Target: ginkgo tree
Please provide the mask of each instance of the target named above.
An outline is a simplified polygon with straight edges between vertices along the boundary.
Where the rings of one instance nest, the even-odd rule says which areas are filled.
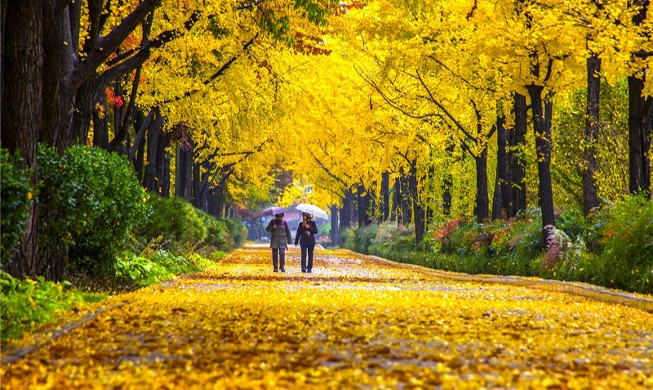
[[[291,45],[293,41],[293,23],[310,26],[321,24],[334,6],[332,2],[295,1],[274,1],[236,3],[216,1],[147,0],[111,2],[107,1],[38,3],[11,2],[3,3],[2,22],[3,43],[2,60],[2,111],[3,145],[13,151],[21,150],[25,167],[36,168],[36,145],[40,140],[64,150],[75,142],[86,142],[86,132],[94,112],[101,110],[96,104],[102,100],[106,87],[113,83],[131,85],[112,102],[118,127],[107,131],[119,136],[113,146],[128,140],[124,124],[131,125],[131,118],[138,120],[139,116],[135,109],[143,66],[156,50],[165,50],[167,45],[183,36],[188,36],[196,32],[216,32],[215,37],[230,36],[235,47],[242,47],[241,37],[249,33],[250,39],[260,33]],[[37,249],[38,213],[36,204],[32,203],[27,231],[21,243],[21,249],[9,268],[15,276],[35,275],[39,254]],[[143,115],[141,129],[147,128],[151,119],[159,132],[168,128],[184,128],[178,123],[165,122],[165,114]],[[147,138],[158,141],[151,149],[161,156],[168,155],[163,146],[171,137],[169,133]],[[193,70],[202,65],[196,49],[189,57],[190,65],[171,64]],[[98,123],[109,114],[106,106],[95,117]],[[189,85],[195,90],[207,81],[196,78]],[[38,183],[38,169],[32,169],[32,184]],[[21,19],[22,23],[5,23]],[[30,32],[25,35],[25,25]]]

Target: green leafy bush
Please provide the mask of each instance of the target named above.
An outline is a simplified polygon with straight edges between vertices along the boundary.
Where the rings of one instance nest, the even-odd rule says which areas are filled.
[[[0,186],[1,196],[0,209],[1,221],[0,230],[1,241],[0,252],[0,266],[4,267],[11,259],[12,254],[15,247],[19,242],[28,216],[28,207],[32,193],[30,187],[27,173],[17,166],[16,159],[10,157],[9,152],[5,149],[0,149],[0,177],[1,181]]]
[[[132,287],[142,287],[163,281],[175,278],[175,275],[197,272],[214,265],[214,262],[197,254],[192,254],[187,258],[173,254],[164,250],[160,250],[151,253],[147,256],[139,255],[126,251],[119,257],[116,268],[116,275],[123,284],[122,289],[129,289]]]
[[[194,244],[204,241],[207,235],[207,227],[195,208],[189,203],[183,199],[175,197],[163,198],[152,194],[147,201],[147,205],[152,208],[152,213],[146,223],[137,231],[137,235],[143,240],[148,241],[161,237],[166,241],[170,241],[174,244]]]
[[[648,293],[653,292],[653,200],[649,200],[644,196],[635,195],[627,196],[607,211],[605,224],[601,232],[603,251],[600,256],[602,264],[602,279],[608,286],[623,289]]]
[[[144,204],[146,196],[127,160],[120,155],[98,148],[91,148],[84,146],[73,146],[61,155],[52,147],[41,145],[39,149],[39,161],[40,183],[38,200],[40,204],[40,247],[44,252],[45,266],[51,266],[59,258],[69,259],[64,270],[69,273],[83,272],[93,276],[112,275],[114,271],[116,256],[124,248],[129,231],[137,226],[147,217],[148,211]]]
[[[130,252],[124,252],[118,259],[116,266],[116,275],[124,284],[123,288],[129,289],[131,285],[141,287],[169,279],[174,278],[174,274],[167,270],[165,266],[161,265],[154,261],[145,257],[138,256]]]
[[[243,224],[241,220],[236,218],[224,218],[220,220],[225,222],[234,241],[235,247],[239,247],[243,246],[247,238],[248,234],[248,230]]]
[[[8,273],[0,272],[1,299],[0,312],[0,337],[2,341],[18,336],[43,324],[55,322],[65,312],[76,305],[85,303],[83,296],[78,292],[66,289],[71,285],[67,282],[57,283],[46,281],[40,276],[37,280],[27,279],[21,281],[12,277]]]
[[[351,229],[345,229],[345,231],[341,238],[344,247],[346,248],[360,253],[369,254],[369,248],[373,240],[376,236],[377,224],[371,224],[367,226],[358,227]]]
[[[198,214],[204,223],[207,231],[206,237],[203,244],[213,246],[219,249],[228,251],[233,249],[236,245],[235,241],[230,232],[227,224],[224,220],[220,220],[200,210],[197,210]]]
[[[373,254],[384,253],[414,251],[416,248],[414,231],[413,231],[408,227],[389,222],[379,224],[376,230],[376,236],[371,239],[369,251]]]
[[[329,237],[331,233],[331,223],[329,222],[324,222],[326,223],[321,223],[318,228],[319,232],[319,235],[325,237]]]

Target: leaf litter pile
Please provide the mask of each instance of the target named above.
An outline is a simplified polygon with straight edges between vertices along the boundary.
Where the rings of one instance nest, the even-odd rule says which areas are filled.
[[[127,389],[260,389],[309,388],[409,389],[548,388],[554,389],[609,388],[653,388],[653,315],[640,310],[564,294],[507,285],[456,282],[413,269],[402,268],[346,252],[317,250],[314,274],[300,273],[298,250],[289,250],[285,273],[272,273],[269,249],[252,247],[234,252],[212,269],[103,301],[104,312],[11,365],[2,363],[2,389],[78,388]],[[21,343],[34,342],[27,336]]]

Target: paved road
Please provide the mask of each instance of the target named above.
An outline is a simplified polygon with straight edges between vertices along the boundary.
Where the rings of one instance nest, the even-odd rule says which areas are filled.
[[[317,250],[314,274],[301,274],[297,250],[291,247],[285,273],[272,273],[269,249],[251,246],[227,256],[216,268],[134,293],[115,297],[104,303],[104,312],[12,365],[2,364],[2,389],[75,388],[154,389],[305,389],[328,389],[593,388],[653,388],[653,315],[633,308],[563,294],[506,285],[458,282],[343,252]]]

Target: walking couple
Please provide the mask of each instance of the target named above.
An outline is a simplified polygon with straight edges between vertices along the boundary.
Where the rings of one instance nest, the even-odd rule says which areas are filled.
[[[273,272],[285,272],[285,252],[287,248],[291,243],[291,234],[287,223],[284,219],[284,214],[276,214],[274,219],[268,224],[265,230],[271,234],[270,242],[270,246],[272,250]],[[307,273],[311,273],[313,266],[313,255],[316,242],[315,235],[319,232],[316,224],[309,213],[302,212],[302,220],[298,226],[295,237],[295,247],[300,243],[301,253],[301,271]]]

